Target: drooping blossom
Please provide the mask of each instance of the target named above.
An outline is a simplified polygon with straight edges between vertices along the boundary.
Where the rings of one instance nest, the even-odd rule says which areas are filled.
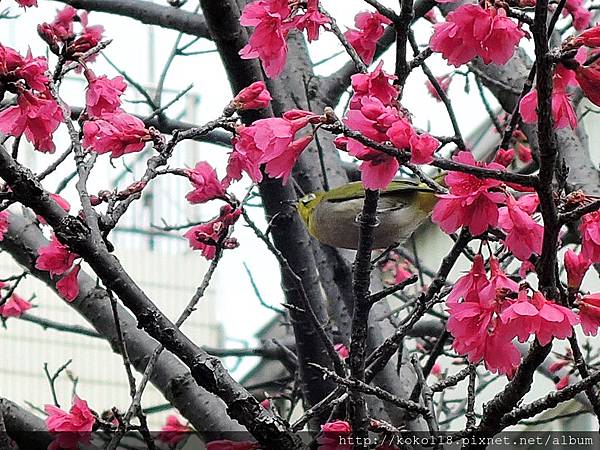
[[[183,440],[191,431],[190,427],[182,423],[177,416],[173,415],[169,415],[166,420],[166,424],[161,427],[161,431],[158,436],[158,440],[165,443],[170,446],[174,446]]]
[[[269,104],[272,99],[271,95],[263,81],[257,81],[240,91],[235,97],[232,102],[232,107],[237,110],[243,110],[260,109],[268,107]]]
[[[288,0],[257,0],[246,5],[240,19],[241,25],[255,27],[246,46],[239,51],[241,59],[250,59],[259,58],[268,77],[275,78],[281,73],[285,65],[288,50],[286,39],[289,32],[289,25],[284,24],[284,20],[290,15]]]
[[[73,26],[75,17],[77,17],[77,10],[69,5],[58,11],[54,21],[50,23],[41,23],[38,27],[38,33],[49,46],[54,53],[59,53],[60,49],[58,48],[59,44],[65,42],[73,36],[74,31]]]
[[[532,216],[539,204],[539,200],[537,194],[522,195],[517,201],[510,195],[506,195],[506,206],[499,209],[499,219],[498,224],[506,233],[505,245],[513,254],[518,259],[523,261],[528,259],[533,254],[541,255],[544,227],[535,221]]]
[[[386,73],[383,69],[383,60],[377,66],[373,72],[356,74],[351,77],[351,81],[354,93],[350,103],[350,108],[358,110],[361,106],[361,101],[363,97],[374,97],[381,101],[384,106],[392,106],[392,101],[396,99],[398,95],[398,90],[392,83],[397,77]]]
[[[0,316],[7,318],[19,318],[21,314],[32,308],[31,303],[14,292],[1,307],[0,305]]]
[[[266,164],[265,169],[268,174],[274,177],[281,178],[286,182],[294,164],[300,154],[306,147],[312,138],[303,137],[295,140],[295,134],[317,116],[313,115],[300,114],[296,111],[292,111],[288,116],[256,120],[251,126],[237,128],[236,136],[232,140],[234,148],[230,155],[227,168],[227,176],[229,180],[237,180],[241,178],[242,172],[246,172],[254,182],[262,181],[261,165]]]
[[[79,12],[79,20],[81,24],[81,32],[76,37],[74,41],[70,43],[67,49],[67,53],[69,53],[76,57],[92,49],[98,45],[102,39],[104,28],[102,25],[90,25],[88,20],[89,16],[88,11],[83,10]],[[96,53],[88,56],[84,60],[88,63],[93,62],[96,58]]]
[[[600,26],[597,25],[582,32],[572,40],[569,44],[570,47],[577,47],[584,46],[592,48],[596,48],[600,47]]]
[[[78,297],[80,290],[78,280],[78,276],[80,269],[80,265],[76,265],[56,283],[56,287],[58,292],[63,299],[70,303],[74,301]]]
[[[235,241],[227,241],[226,237],[230,228],[238,219],[241,214],[241,209],[234,209],[231,205],[227,204],[221,208],[220,215],[216,218],[208,222],[190,228],[184,235],[188,240],[190,247],[195,250],[200,250],[203,256],[207,259],[212,259],[216,256],[217,246],[222,239],[223,241],[221,245],[226,246],[230,246],[235,245]]]
[[[186,170],[185,172],[195,189],[186,194],[186,199],[192,204],[198,204],[206,202],[213,199],[225,197],[226,191],[222,184],[218,179],[215,169],[209,164],[208,162],[202,161],[197,163],[193,170]]]
[[[45,420],[49,432],[87,433],[91,432],[95,423],[96,419],[85,400],[80,399],[78,396],[74,396],[72,406],[68,413],[53,405],[45,405],[44,410],[48,415]]]
[[[499,216],[498,206],[505,201],[505,194],[496,190],[502,185],[500,181],[489,178],[480,178],[469,174],[458,172],[449,172],[445,178],[445,182],[449,189],[449,193],[441,195],[433,211],[432,220],[437,224],[447,233],[452,233],[462,226],[466,226],[473,235],[478,235],[486,231],[489,226],[493,227],[497,225]],[[462,151],[452,158],[456,161],[465,164],[499,170],[504,169],[501,165],[494,163],[487,164],[476,161],[470,152]]]
[[[446,21],[435,25],[434,33],[430,41],[430,48],[435,52],[439,52],[451,64],[457,67],[468,62],[477,56],[481,57],[485,64],[493,63],[501,65],[505,64],[512,56],[521,39],[525,34],[517,24],[507,17],[504,9],[497,9],[492,7],[485,9],[477,4],[465,4],[451,12],[446,16]]]
[[[219,440],[215,441],[212,441],[206,444],[206,450],[255,450],[260,448],[259,444],[255,442],[251,442],[247,441],[239,442],[227,440]]]
[[[585,6],[585,2],[582,0],[566,0],[565,6],[563,12],[562,11],[563,16],[569,14],[572,16],[573,22],[573,27],[578,31],[585,30],[589,26],[592,16],[592,12]]]
[[[387,106],[377,98],[373,96],[363,96],[360,101],[360,107],[348,110],[343,122],[353,130],[361,132],[366,137],[376,142],[386,142],[389,138],[386,133],[400,118],[397,110],[391,106]],[[363,184],[367,189],[376,189],[385,188],[394,177],[399,167],[398,162],[395,157],[369,147],[354,139],[347,139],[346,148],[349,154],[363,161],[359,167]]]
[[[86,95],[86,107],[88,114],[92,117],[102,117],[103,114],[116,112],[119,108],[121,104],[120,98],[127,86],[121,76],[110,79],[105,76],[96,77],[90,69],[86,69],[84,73],[88,81],[88,85]]]
[[[321,27],[326,28],[330,21],[330,19],[319,11],[319,0],[307,0],[305,13],[296,15],[292,23],[300,31],[306,31],[308,42],[316,41],[319,37]]]
[[[361,12],[356,15],[355,20],[356,29],[350,29],[343,34],[350,45],[355,49],[357,53],[367,65],[372,63],[378,41],[382,37],[385,30],[384,26],[392,23],[387,17],[375,12]]]
[[[600,262],[600,212],[596,211],[587,214],[582,217],[579,227],[579,231],[581,235],[582,240],[581,255],[586,258],[592,263]]]
[[[465,355],[470,363],[477,363],[483,360],[488,370],[512,376],[520,360],[520,353],[512,342],[514,336],[510,328],[506,327],[500,318],[502,311],[506,306],[507,302],[502,295],[497,294],[503,290],[495,292],[488,290],[479,292],[472,289],[465,293],[463,302],[447,302],[449,317],[447,324],[447,328],[454,338],[453,347],[460,355]]]
[[[38,151],[52,153],[56,150],[52,138],[54,133],[63,119],[63,114],[59,106],[55,100],[42,94],[37,95],[29,91],[24,91],[18,96],[17,105],[7,108],[0,112],[0,131],[11,136],[18,137],[24,134],[27,139]]]
[[[517,301],[508,306],[501,314],[501,318],[504,323],[510,323],[519,341],[525,342],[531,334],[535,335],[539,343],[544,346],[550,343],[553,338],[563,339],[572,336],[572,327],[580,322],[578,316],[570,309],[546,299],[542,293],[535,290],[530,298],[527,293],[527,289],[520,289]]]
[[[472,266],[468,273],[460,277],[455,283],[447,299],[448,304],[458,303],[462,299],[467,299],[468,295],[474,292],[477,293],[481,292],[489,283],[482,254],[476,254],[473,260]]]
[[[341,343],[339,343],[334,346],[336,352],[337,352],[341,359],[345,359],[348,358],[349,354],[349,350],[347,346]]]
[[[575,289],[579,288],[591,264],[591,263],[584,255],[575,253],[572,249],[568,249],[564,256],[564,265],[567,275],[567,283],[569,288]]]
[[[112,158],[117,158],[126,154],[141,151],[144,147],[146,142],[151,139],[150,133],[145,127],[144,123],[138,118],[121,111],[109,114],[103,114],[102,117],[92,121],[85,122],[83,126],[83,138],[82,142],[83,146],[97,153],[102,154],[110,152]]]
[[[560,87],[555,84],[552,94],[552,111],[553,123],[555,128],[563,128],[569,126],[574,130],[577,126],[577,116],[567,92],[565,88]],[[537,90],[533,89],[522,98],[518,108],[524,123],[537,123],[538,117],[537,113],[538,99]]]
[[[452,80],[452,74],[448,74],[440,77],[436,77],[436,81],[439,87],[444,94],[447,94],[450,85]],[[432,82],[428,80],[426,84],[429,94],[435,99],[442,102],[442,99],[439,94],[436,88]]]
[[[321,433],[317,439],[318,447],[319,450],[351,450],[353,446],[344,442],[348,438],[350,437],[352,432],[350,424],[345,421],[338,420],[333,422],[328,422],[321,426]]]
[[[600,107],[600,64],[596,63],[589,66],[580,65],[576,71],[576,78],[586,98],[596,105]]]
[[[47,91],[48,75],[48,63],[46,58],[42,57],[33,57],[30,50],[27,53],[25,58],[12,48],[4,46],[0,44],[0,80],[5,84],[14,83],[20,80],[24,81],[29,88],[39,92],[43,92]]]
[[[37,256],[35,267],[40,270],[48,271],[51,276],[57,275],[61,275],[70,270],[74,262],[79,256],[68,249],[64,244],[60,243],[54,234],[53,234],[48,244],[38,249],[38,258]]]
[[[575,302],[579,309],[579,316],[584,334],[588,336],[594,336],[597,334],[600,323],[600,292],[583,296]]]

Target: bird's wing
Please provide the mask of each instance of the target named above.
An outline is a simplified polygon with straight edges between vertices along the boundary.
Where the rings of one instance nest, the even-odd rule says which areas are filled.
[[[338,202],[365,197],[365,190],[361,182],[351,182],[339,188],[336,188],[326,193],[324,199],[331,202]],[[434,191],[429,187],[416,181],[405,179],[393,180],[387,188],[380,193],[381,197],[392,196],[399,193],[432,192]]]

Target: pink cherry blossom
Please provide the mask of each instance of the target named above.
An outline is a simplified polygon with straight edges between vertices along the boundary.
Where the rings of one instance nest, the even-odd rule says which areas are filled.
[[[334,346],[336,352],[337,352],[341,359],[345,359],[348,358],[349,354],[349,350],[347,346],[341,343],[339,343]]]
[[[55,235],[52,235],[50,242],[46,246],[38,248],[38,258],[37,256],[35,267],[40,270],[48,271],[51,276],[56,275],[60,275],[70,270],[74,262],[79,256],[69,250],[66,246],[59,242]]]
[[[15,0],[20,6],[24,8],[36,6],[36,7],[38,6],[37,1],[38,0]]]
[[[574,312],[567,308],[546,299],[540,292],[534,291],[532,297],[528,297],[526,289],[521,289],[517,301],[512,304],[502,312],[501,317],[504,323],[510,322],[518,338],[521,342],[525,342],[531,334],[534,334],[541,345],[546,345],[550,343],[553,338],[563,339],[572,336],[572,327],[579,323],[579,318]]]
[[[190,228],[183,236],[188,239],[190,247],[196,250],[200,250],[202,255],[207,259],[212,259],[216,256],[217,245],[220,241],[225,239],[230,228],[238,219],[241,214],[241,209],[234,209],[228,203],[221,208],[219,217],[205,223]]]
[[[386,73],[383,69],[383,61],[381,61],[373,72],[362,74],[363,73],[356,74],[351,77],[354,94],[349,105],[353,109],[360,109],[361,105],[361,99],[364,97],[374,97],[381,101],[384,106],[392,106],[392,102],[398,97],[398,90],[392,83],[397,77]]]
[[[482,58],[485,64],[493,63],[502,65],[506,63],[512,56],[521,39],[525,34],[516,23],[507,17],[504,10],[492,8],[485,9],[477,4],[464,4],[447,15],[446,21],[435,25],[434,33],[430,41],[430,47],[435,52],[439,52],[451,64],[458,67],[478,56]]]
[[[504,300],[496,298],[496,292],[493,297],[484,297],[482,293],[472,290],[467,295],[464,302],[447,302],[449,317],[447,324],[447,328],[454,338],[453,347],[460,355],[466,355],[470,363],[477,363],[483,360],[488,370],[512,376],[520,360],[520,353],[512,343],[513,335],[510,329],[506,327],[500,319],[500,314],[506,305]]]
[[[600,106],[600,64],[596,63],[589,66],[580,65],[576,71],[576,79],[586,97],[593,103],[598,106]]]
[[[277,178],[282,180],[282,184],[286,184],[294,166],[300,155],[308,146],[313,140],[313,135],[307,135],[291,142],[287,150],[279,155],[274,157],[268,154],[264,155],[261,161],[266,163],[265,166],[265,171],[271,178]]]
[[[450,74],[439,77],[436,77],[436,82],[437,80],[438,85],[444,94],[447,94],[450,84],[452,80],[452,76]],[[443,101],[436,89],[433,83],[429,80],[426,82],[426,86],[430,95],[435,99],[439,101]]]
[[[174,446],[183,440],[191,431],[190,427],[182,423],[177,416],[173,415],[169,415],[166,420],[166,424],[161,427],[161,431],[158,436],[158,440],[165,443],[170,446]]]
[[[219,440],[215,441],[212,441],[206,444],[206,450],[255,450],[260,448],[259,444],[255,442],[243,441],[245,442],[238,442],[227,440]]]
[[[42,92],[47,91],[48,75],[48,64],[46,58],[42,57],[33,57],[30,50],[24,58],[12,48],[5,47],[0,44],[0,80],[7,82],[15,82],[22,79],[30,89]]]
[[[514,149],[510,148],[511,149],[504,149],[500,148],[496,153],[493,161],[505,167],[510,165],[514,159],[515,155]]]
[[[366,137],[377,142],[383,142],[389,139],[386,133],[396,123],[401,120],[396,109],[385,105],[377,98],[371,96],[362,98],[360,108],[349,110],[344,119],[345,124],[354,130],[359,131]],[[399,164],[395,157],[366,146],[353,139],[348,139],[346,147],[349,154],[363,161],[359,167],[363,184],[368,189],[381,189],[387,187],[397,172]]]
[[[127,86],[123,80],[123,77],[119,76],[111,79],[105,76],[96,77],[91,70],[88,69],[84,72],[89,83],[86,94],[86,106],[88,114],[92,117],[101,117],[105,113],[113,113],[117,111],[121,104],[120,98]]]
[[[56,288],[61,297],[70,303],[74,301],[78,296],[80,291],[78,279],[77,279],[80,269],[80,265],[76,265],[72,270],[61,278],[56,284]]]
[[[218,179],[215,169],[208,163],[203,161],[197,163],[194,169],[185,171],[189,179],[194,186],[194,190],[190,191],[186,196],[186,199],[192,204],[198,204],[206,202],[213,199],[225,197],[226,191],[222,184]]]
[[[101,118],[91,121],[85,122],[83,126],[83,137],[82,144],[88,149],[100,154],[111,152],[111,158],[116,158],[129,153],[141,151],[144,147],[146,142],[151,139],[150,134],[141,120],[124,112],[119,111],[111,114],[104,114]]]
[[[554,89],[552,96],[552,114],[555,128],[562,128],[569,126],[574,130],[577,126],[577,117],[566,90],[562,89]],[[522,117],[524,123],[537,123],[537,90],[533,89],[521,99],[519,106],[519,111]]]
[[[53,405],[45,405],[44,410],[48,415],[45,421],[49,432],[59,432],[82,433],[91,432],[95,423],[96,419],[90,409],[86,401],[74,395],[72,407],[68,413]]]
[[[255,27],[247,45],[239,51],[241,59],[250,59],[259,58],[268,77],[275,78],[281,73],[285,65],[288,50],[286,40],[289,30],[289,26],[285,25],[284,21],[291,13],[287,0],[257,0],[246,5],[240,19],[241,25]]]
[[[586,295],[575,301],[579,309],[579,316],[584,334],[588,336],[594,336],[597,334],[600,323],[600,293],[596,293],[592,294]]]
[[[433,222],[439,225],[441,229],[447,233],[452,233],[462,226],[466,226],[473,235],[478,235],[486,231],[489,226],[493,227],[497,225],[499,216],[498,205],[504,202],[505,194],[493,190],[500,187],[501,182],[487,178],[479,178],[473,175],[457,172],[449,172],[444,181],[449,189],[449,194],[439,195],[440,199],[434,207],[432,218]],[[499,170],[504,168],[497,163],[486,164],[476,162],[471,152],[461,151],[453,159],[458,162],[469,165],[492,168]]]
[[[448,304],[457,303],[461,299],[466,299],[470,294],[474,293],[478,294],[489,282],[487,277],[483,255],[477,253],[474,258],[472,266],[468,273],[459,278],[455,283],[447,299]]]
[[[0,241],[4,240],[4,236],[8,230],[9,226],[9,219],[10,215],[8,211],[4,210],[5,211],[0,211]]]
[[[238,128],[236,135],[232,141],[234,148],[230,155],[227,170],[228,180],[237,180],[241,178],[242,172],[246,172],[254,182],[259,182],[263,179],[259,168],[263,164],[267,164],[267,172],[275,176],[286,180],[296,160],[309,142],[306,138],[294,141],[295,133],[308,124],[311,116],[294,111],[288,118],[272,118],[256,120],[251,126]]]
[[[484,298],[494,298],[500,289],[517,293],[519,288],[517,282],[508,277],[505,272],[501,269],[499,261],[495,257],[491,256],[489,259],[490,273],[489,283],[480,290],[480,295]]]
[[[302,14],[296,16],[293,22],[296,28],[301,31],[306,31],[308,40],[310,42],[318,39],[320,30],[321,27],[325,27],[330,23],[330,19],[319,11],[318,0],[308,0],[306,4],[306,11]]]
[[[425,132],[421,134],[415,134],[410,140],[411,156],[410,161],[414,164],[428,164],[432,162],[434,153],[440,146],[440,141]]]
[[[581,233],[582,242],[581,255],[586,258],[592,263],[600,262],[600,212],[596,211],[587,214],[582,217],[579,227],[580,235]]]
[[[7,318],[13,317],[14,318],[19,318],[21,314],[32,308],[31,303],[18,295],[13,293],[10,297],[0,308],[0,316]]]
[[[351,450],[354,446],[342,442],[351,436],[351,425],[347,422],[338,420],[333,422],[328,422],[321,426],[321,433],[317,439],[318,447],[319,450]]]
[[[527,260],[533,254],[541,254],[542,245],[544,230],[543,226],[536,222],[532,217],[539,203],[537,194],[528,194],[516,200],[510,195],[506,195],[506,206],[499,209],[499,219],[498,224],[506,233],[505,245],[512,252],[514,256],[520,260]]]
[[[579,31],[586,29],[589,25],[592,17],[592,14],[590,10],[586,8],[584,0],[567,0],[565,4],[565,8],[563,11],[563,15],[570,14],[573,19],[573,25],[576,30]]]
[[[60,108],[54,99],[45,97],[43,94],[36,95],[29,91],[24,91],[18,96],[17,105],[7,108],[0,112],[0,131],[6,134],[17,137],[24,133],[28,141],[32,143],[38,151],[52,153],[55,151],[55,146],[52,140],[53,134],[60,124],[63,119],[63,114]]]
[[[355,16],[355,23],[356,29],[349,29],[344,35],[351,46],[355,49],[357,53],[367,65],[372,63],[378,41],[382,37],[385,30],[384,26],[392,23],[389,19],[379,13],[367,12],[361,12]]]
[[[567,387],[570,383],[570,375],[568,374],[559,379],[555,386],[557,390],[561,390]]]
[[[249,86],[241,90],[235,97],[232,102],[235,109],[242,110],[260,109],[268,107],[272,98],[264,82],[262,81],[258,81],[253,83]]]
[[[593,48],[597,48],[600,47],[600,26],[597,25],[582,32],[571,41],[570,45],[573,47],[585,46]]]
[[[584,255],[575,253],[572,249],[568,249],[564,256],[564,266],[567,273],[567,283],[569,288],[578,289],[580,286],[591,264],[591,263]]]

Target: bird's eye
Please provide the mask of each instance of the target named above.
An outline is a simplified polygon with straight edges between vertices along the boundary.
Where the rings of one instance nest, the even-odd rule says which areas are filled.
[[[312,193],[310,194],[309,194],[300,199],[300,201],[301,203],[306,205],[307,204],[314,200],[316,197],[316,195]]]

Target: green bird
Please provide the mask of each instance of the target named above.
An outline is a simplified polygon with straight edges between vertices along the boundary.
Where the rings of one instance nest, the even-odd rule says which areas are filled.
[[[351,182],[328,191],[321,191],[308,194],[298,200],[297,209],[310,234],[323,243],[337,248],[357,249],[360,224],[359,219],[364,203],[365,190],[361,182]],[[378,224],[375,230],[373,249],[378,249],[405,242],[410,236],[430,215],[437,200],[435,191],[425,184],[406,179],[399,179],[391,182],[387,188],[381,191],[377,212]],[[445,174],[434,178],[439,182]]]

